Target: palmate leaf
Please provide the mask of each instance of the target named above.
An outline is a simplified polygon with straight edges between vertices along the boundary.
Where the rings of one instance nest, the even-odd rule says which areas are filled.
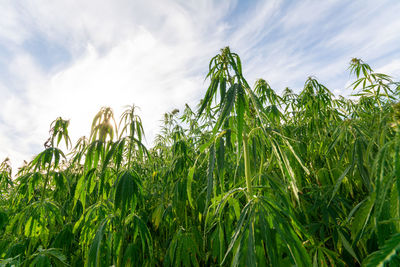
[[[102,170],[101,172],[102,174],[105,173],[106,170],[112,159],[116,153],[117,148],[119,147],[119,143],[121,142],[124,143],[124,139],[120,140],[122,141],[112,142],[110,142],[110,148],[107,152],[102,163]]]
[[[251,101],[251,104],[255,107],[256,113],[261,122],[266,122],[266,117],[264,109],[259,99],[255,94],[250,88],[247,83],[246,83],[244,88],[247,93],[249,97],[249,101]],[[261,124],[261,126],[265,132],[267,132],[264,124]]]
[[[211,83],[208,89],[204,98],[201,103],[201,105],[199,109],[197,117],[199,118],[207,107],[208,109],[211,104],[213,98],[217,90],[219,82],[219,79],[217,75],[214,77],[212,77]],[[225,94],[224,88],[222,90],[223,94],[224,92]],[[221,101],[223,100],[222,95],[222,94],[221,95]],[[222,85],[225,86],[225,85],[226,84]]]
[[[127,106],[126,109],[121,116],[119,126],[120,130],[123,123],[122,131],[121,129],[120,134],[120,140],[121,138],[123,133],[127,133],[129,138],[133,138],[136,136],[139,141],[141,141],[144,136],[144,132],[141,118],[137,115],[135,113],[136,109],[138,109],[138,107],[134,105],[130,105],[132,106]]]
[[[261,236],[264,240],[265,245],[267,252],[267,256],[271,266],[279,266],[280,258],[278,250],[276,234],[276,230],[271,228],[267,220],[268,218],[265,216],[259,216],[260,220],[260,232]]]
[[[148,159],[151,159],[151,156],[149,152],[146,147],[141,141],[134,137],[129,137],[129,145],[131,146],[135,144],[136,144],[139,150],[140,151],[146,155]]]
[[[39,186],[40,182],[44,180],[44,175],[39,172],[29,172],[22,175],[20,176],[16,179],[17,189],[18,194],[22,197],[26,197],[28,198],[28,202],[31,201],[34,196],[38,194],[38,192],[34,190]],[[16,202],[19,199],[15,199]]]
[[[232,249],[236,243],[239,237],[239,241],[243,238],[242,227],[246,229],[246,226],[250,223],[251,217],[249,214],[252,214],[253,209],[253,205],[252,205],[254,200],[250,200],[243,209],[241,213],[240,217],[238,221],[234,232],[231,238],[231,241],[226,252],[223,260],[221,264],[222,265],[223,265]],[[236,253],[234,254],[240,253],[236,251]]]
[[[57,137],[57,140],[56,145],[58,146],[62,138],[64,137],[66,147],[68,148],[71,143],[71,139],[69,138],[68,131],[69,120],[64,120],[60,117],[59,116],[56,120],[51,123],[50,135],[51,135],[49,139],[46,143],[45,145],[49,145],[53,147],[54,147],[54,141]]]
[[[108,215],[112,215],[112,210],[111,203],[104,202],[98,202],[87,208],[75,224],[72,230],[73,234],[79,235],[79,242],[81,246],[85,249],[85,254],[88,254],[87,248],[91,246],[94,238],[99,228],[99,225],[103,222],[104,218],[111,217]]]
[[[142,218],[140,218],[136,213],[130,213],[125,219],[125,224],[133,227],[134,236],[133,243],[137,243],[137,238],[140,237],[142,251],[140,251],[141,253],[142,262],[147,264],[151,266],[154,265],[153,241],[151,234],[148,228]],[[126,255],[126,259],[131,259],[132,262],[137,262],[138,255],[138,251],[131,251],[134,252],[130,255]]]
[[[214,127],[213,131],[214,135],[220,128],[222,124],[228,117],[234,105],[237,92],[239,85],[235,84],[231,86],[226,94],[225,100],[224,100],[220,115],[219,116],[218,120]]]
[[[381,267],[385,266],[385,264],[389,262],[395,257],[399,257],[398,253],[400,250],[400,233],[398,233],[391,236],[378,251],[374,252],[367,257],[363,263],[363,266],[370,267]]]
[[[114,197],[114,201],[115,209],[121,209],[121,215],[124,216],[129,209],[134,210],[141,193],[141,183],[138,174],[133,170],[128,170],[130,171],[125,171],[120,174],[118,179],[115,193]]]
[[[251,199],[242,210],[239,218],[233,231],[230,242],[221,265],[224,265],[228,259],[228,257],[232,252],[232,266],[256,266],[263,263],[262,259],[269,258],[269,263],[273,266],[279,266],[285,256],[287,261],[291,261],[297,266],[302,266],[306,267],[311,266],[311,260],[299,237],[300,226],[295,222],[294,218],[289,211],[285,211],[280,205],[272,200],[263,197]],[[260,248],[262,252],[256,253]],[[278,249],[281,245],[282,249]],[[226,195],[228,196],[234,192]]]
[[[74,197],[74,208],[79,200],[81,203],[84,210],[85,208],[87,195],[93,194],[92,193],[96,185],[95,179],[96,173],[96,168],[92,168],[84,175],[81,176],[78,181],[76,185]]]
[[[182,266],[186,267],[195,266],[200,266],[201,259],[203,258],[199,246],[202,242],[201,237],[199,233],[187,231],[183,229],[179,229],[175,234],[172,239],[169,245],[167,250],[165,259],[162,266]]]
[[[92,142],[88,145],[86,149],[87,151],[84,165],[86,169],[97,168],[101,159],[104,159],[105,155],[104,155],[107,150],[107,147],[112,143],[108,142],[104,142],[100,140],[97,140]]]
[[[53,241],[51,245],[51,247],[63,249],[65,250],[72,245],[75,240],[74,241],[74,236],[72,231],[73,229],[73,224],[71,223],[67,223],[69,224],[64,225],[63,229],[58,233],[55,236]]]
[[[280,203],[265,197],[261,197],[260,206],[262,208],[260,214],[265,217],[265,221],[271,221],[272,229],[276,230],[276,238],[281,239],[282,241],[287,247],[290,254],[292,260],[296,266],[311,266],[311,259],[304,246],[300,238],[301,234],[305,232],[288,209],[286,209],[280,205]],[[276,244],[270,244],[273,246]]]
[[[279,158],[278,164],[282,172],[283,176],[288,178],[289,180],[290,186],[295,197],[298,202],[299,198],[298,194],[299,190],[297,186],[297,183],[295,175],[292,167],[285,153],[281,148],[279,144],[276,140],[271,138],[271,143],[274,154]]]
[[[53,172],[52,175],[53,175],[55,184],[59,190],[67,190],[69,191],[66,174],[62,172]]]
[[[45,170],[46,168],[50,168],[51,164],[54,164],[54,168],[57,168],[61,157],[65,159],[66,158],[64,154],[60,149],[53,147],[49,147],[35,157],[33,161],[30,163],[31,169],[32,167],[35,171],[38,170]]]
[[[62,225],[62,218],[59,206],[55,202],[47,200],[34,202],[27,206],[16,218],[18,224],[19,232],[28,237],[36,238],[40,238],[41,242],[46,245],[50,238],[57,225]]]
[[[117,136],[117,126],[114,117],[112,109],[109,107],[102,107],[100,111],[98,112],[93,120],[91,130],[90,138],[89,138],[91,141],[100,140],[104,142],[106,139],[108,135],[111,141],[112,139],[113,141],[114,131]]]

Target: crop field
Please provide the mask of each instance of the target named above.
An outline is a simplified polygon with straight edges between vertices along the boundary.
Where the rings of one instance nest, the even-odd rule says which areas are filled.
[[[165,113],[160,131],[151,148],[144,145],[144,131],[137,107],[130,105],[119,118],[110,107],[103,107],[93,119],[90,136],[71,143],[68,132],[69,121],[59,117],[50,124],[49,137],[42,152],[12,174],[8,158],[0,164],[0,266],[305,266],[400,266],[400,84],[387,75],[375,72],[368,64],[357,58],[352,59],[347,67],[353,81],[349,89],[353,95],[350,99],[335,95],[314,77],[305,78],[304,88],[297,93],[287,88],[279,95],[261,78],[252,86],[246,81],[239,56],[226,47],[210,61],[203,97],[198,106]]]

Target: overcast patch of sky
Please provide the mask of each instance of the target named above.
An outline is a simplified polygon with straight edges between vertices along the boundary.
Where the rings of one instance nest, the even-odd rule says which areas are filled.
[[[55,1],[39,0],[30,2],[5,0],[0,3],[2,14],[0,18],[0,137],[0,159],[9,156],[19,165],[21,161],[41,151],[43,144],[47,137],[50,122],[59,116],[71,119],[70,132],[73,141],[83,135],[88,135],[92,118],[103,105],[111,106],[119,117],[124,106],[133,103],[139,106],[149,145],[158,131],[162,114],[175,108],[183,108],[186,102],[194,108],[206,90],[207,84],[204,80],[209,60],[224,46],[228,45],[241,56],[245,74],[251,85],[258,78],[265,78],[278,92],[287,87],[299,90],[308,76],[314,75],[336,93],[345,94],[351,92],[344,87],[350,78],[346,70],[350,57],[360,57],[378,69],[399,78],[400,66],[399,2],[387,0],[379,1],[254,1],[173,0],[161,1]]]

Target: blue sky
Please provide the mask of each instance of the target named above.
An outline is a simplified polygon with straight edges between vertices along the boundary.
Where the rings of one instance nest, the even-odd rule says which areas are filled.
[[[59,116],[70,120],[70,134],[73,142],[83,135],[89,135],[92,118],[102,106],[111,106],[119,117],[125,105],[139,105],[149,145],[158,131],[162,114],[175,108],[182,109],[187,102],[194,107],[205,92],[207,84],[204,80],[209,60],[223,47],[228,45],[241,56],[246,78],[252,85],[257,78],[265,78],[278,93],[286,87],[299,91],[309,75],[315,76],[336,94],[348,95],[352,92],[347,87],[351,79],[347,70],[348,63],[352,57],[361,58],[372,66],[374,70],[388,74],[399,80],[400,72],[400,0],[362,1],[279,1],[157,0],[137,1],[133,0],[37,1],[0,0],[0,160],[9,156],[16,167],[43,149],[43,144],[47,138],[50,123]]]

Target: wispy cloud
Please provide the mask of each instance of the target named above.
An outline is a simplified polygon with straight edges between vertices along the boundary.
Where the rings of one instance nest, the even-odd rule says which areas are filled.
[[[101,106],[111,106],[119,115],[125,105],[133,103],[141,108],[140,112],[150,144],[157,131],[162,114],[174,108],[182,108],[185,103],[196,104],[203,95],[207,85],[204,81],[209,59],[223,47],[229,45],[241,55],[246,76],[252,84],[259,77],[266,78],[278,91],[287,86],[298,89],[309,75],[314,75],[338,92],[345,94],[344,88],[349,76],[345,69],[349,60],[354,56],[363,58],[376,68],[398,77],[400,69],[399,61],[400,23],[398,16],[400,4],[395,1],[352,1],[215,1],[211,0],[201,1],[130,1],[126,0],[114,1],[7,1],[1,2],[0,31],[0,151],[0,159],[10,155],[16,166],[40,151],[47,137],[50,122],[59,116],[71,120],[70,131],[73,139],[89,134],[91,120]]]

